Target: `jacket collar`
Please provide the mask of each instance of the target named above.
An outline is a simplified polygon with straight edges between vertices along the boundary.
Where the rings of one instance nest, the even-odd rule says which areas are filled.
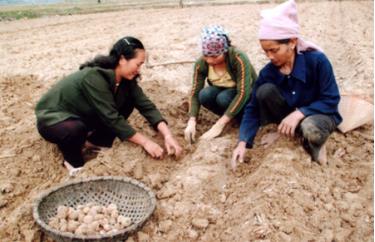
[[[290,75],[291,76],[298,80],[299,80],[305,83],[306,81],[306,68],[304,54],[302,53],[296,54],[296,55],[294,64],[293,69]],[[285,76],[285,75],[281,73],[277,67],[272,64],[271,63],[272,68],[276,75],[277,76],[276,81],[279,84],[284,80]]]
[[[94,67],[104,78],[106,80],[112,85],[110,86],[115,86],[115,73],[113,69],[107,69],[99,67]]]
[[[302,53],[298,54],[296,54],[295,62],[294,65],[293,70],[291,74],[291,76],[292,76],[297,79],[305,83],[306,81],[306,68],[304,54]]]

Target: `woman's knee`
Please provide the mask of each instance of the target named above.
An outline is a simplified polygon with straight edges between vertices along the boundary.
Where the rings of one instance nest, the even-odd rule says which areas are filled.
[[[300,125],[303,137],[307,139],[310,142],[317,145],[321,145],[324,144],[330,134],[333,130],[334,129],[329,126],[331,126],[330,122],[331,122],[328,117],[324,118],[325,117],[322,118],[323,115],[314,115],[306,118],[302,121]]]
[[[43,126],[42,124],[38,124],[38,130],[42,137],[48,141],[59,144],[69,144],[69,143],[73,144],[84,142],[88,131],[86,126],[81,120],[73,119],[66,120],[51,126]]]
[[[209,105],[215,102],[218,91],[213,87],[206,87],[200,91],[198,96],[200,104],[205,105],[203,106]]]
[[[266,100],[270,98],[274,97],[275,93],[276,90],[276,92],[278,91],[276,85],[269,83],[265,83],[258,88],[256,92],[256,96],[257,100],[261,101]]]
[[[217,105],[221,108],[225,109],[229,106],[236,94],[236,90],[224,90],[217,95],[216,100]]]
[[[85,141],[87,134],[88,131],[86,126],[82,121],[78,120],[69,120],[65,122],[64,123],[63,128],[65,129],[66,135],[66,141],[74,142],[75,141],[79,142],[80,143]]]

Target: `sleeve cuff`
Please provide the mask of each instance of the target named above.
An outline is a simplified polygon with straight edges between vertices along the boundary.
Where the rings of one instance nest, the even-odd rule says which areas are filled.
[[[304,114],[305,117],[312,115],[312,113],[307,109],[309,108],[304,107],[301,107],[297,108],[300,112]]]
[[[253,143],[246,143],[246,148],[249,149],[253,148]]]
[[[237,115],[233,113],[227,111],[226,113],[225,111],[225,115],[229,117],[229,118],[233,118]]]
[[[136,134],[136,131],[132,128],[130,129],[125,133],[124,133],[119,136],[118,136],[121,141],[123,141],[128,140],[128,139]]]
[[[253,148],[253,142],[250,142],[245,139],[241,139],[240,137],[239,142],[244,141],[242,142],[246,142],[246,148],[249,149]]]

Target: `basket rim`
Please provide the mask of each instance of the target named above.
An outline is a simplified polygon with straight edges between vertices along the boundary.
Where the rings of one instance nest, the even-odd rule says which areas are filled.
[[[143,225],[146,221],[152,214],[156,207],[156,200],[155,195],[150,188],[143,183],[135,179],[125,176],[94,176],[96,177],[80,178],[64,182],[49,189],[41,193],[35,200],[33,204],[33,215],[34,219],[41,228],[47,232],[51,232],[57,235],[66,237],[70,239],[93,240],[104,239],[108,239],[128,233],[135,231],[139,227]],[[101,180],[112,180],[126,182],[130,183],[134,185],[138,186],[146,191],[150,198],[151,202],[151,206],[148,215],[137,223],[115,233],[107,235],[91,235],[87,236],[77,235],[67,232],[63,232],[53,228],[43,221],[40,217],[38,210],[39,206],[44,199],[49,195],[65,187],[87,182],[94,181],[99,181]]]

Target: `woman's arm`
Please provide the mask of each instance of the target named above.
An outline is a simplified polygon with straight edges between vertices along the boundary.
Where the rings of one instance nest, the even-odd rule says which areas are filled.
[[[134,101],[135,107],[139,112],[142,116],[144,116],[154,129],[156,130],[159,123],[165,120],[156,106],[145,94],[142,89],[138,84],[135,84],[132,88],[132,94]]]
[[[256,76],[254,69],[245,53],[237,52],[232,53],[233,57],[228,59],[233,63],[233,68],[236,68],[236,75],[235,80],[237,84],[237,93],[230,104],[225,113],[228,117],[232,118],[238,114],[244,107],[248,101],[252,90],[252,87],[255,81],[254,76]]]
[[[189,115],[190,117],[188,121],[187,126],[184,131],[185,140],[190,144],[194,142],[195,142],[196,126],[196,118],[198,115],[200,108],[200,104],[198,98],[198,97],[200,91],[204,86],[205,80],[207,76],[207,73],[203,70],[204,64],[203,65],[204,60],[201,58],[195,63],[194,67],[194,71],[192,85],[191,93],[189,97]]]
[[[128,140],[143,147],[146,151],[151,157],[159,159],[163,157],[163,149],[157,144],[145,136],[137,132],[131,137]]]
[[[160,122],[157,126],[158,131],[163,135],[164,139],[170,137],[168,136],[172,136],[172,134],[167,125],[165,122]]]
[[[197,117],[200,109],[200,104],[199,102],[198,97],[200,90],[204,87],[206,76],[207,78],[207,70],[206,70],[204,61],[201,57],[200,59],[198,59],[194,66],[194,70],[192,84],[191,92],[189,102],[189,116],[192,117]]]

